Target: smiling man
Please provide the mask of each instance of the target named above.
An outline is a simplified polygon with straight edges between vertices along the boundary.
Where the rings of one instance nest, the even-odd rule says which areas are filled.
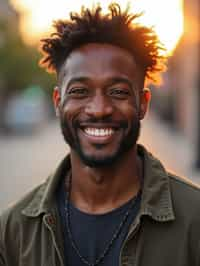
[[[140,130],[140,121],[145,117],[150,99],[150,90],[144,89],[145,80],[162,70],[161,64],[164,59],[160,54],[161,47],[153,30],[135,24],[136,15],[121,11],[117,4],[112,4],[108,15],[103,15],[99,6],[91,10],[83,8],[80,14],[72,14],[70,20],[55,22],[56,32],[43,42],[42,48],[44,55],[41,64],[49,70],[55,71],[57,75],[57,85],[54,90],[53,97],[56,113],[59,118],[63,136],[71,151],[61,163],[53,175],[48,178],[46,182],[35,189],[3,214],[0,219],[0,265],[13,266],[51,266],[81,266],[85,265],[92,266],[102,265],[109,266],[135,265],[140,266],[200,266],[200,192],[198,188],[186,182],[181,178],[167,172],[162,164],[142,146],[137,144]]]
[[[54,95],[55,104],[58,114],[60,114],[62,131],[66,142],[70,144],[72,158],[76,158],[78,166],[81,164],[96,168],[112,165],[116,165],[118,159],[126,157],[126,161],[135,154],[135,146],[139,133],[140,121],[144,116],[148,102],[144,98],[145,92],[140,91],[138,82],[137,65],[134,59],[130,57],[129,53],[123,49],[109,44],[104,44],[90,43],[82,46],[72,52],[62,66],[62,74],[60,78],[59,85],[55,90]]]

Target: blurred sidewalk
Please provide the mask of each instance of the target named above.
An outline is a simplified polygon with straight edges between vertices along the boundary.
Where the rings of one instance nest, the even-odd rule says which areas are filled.
[[[194,170],[195,158],[195,149],[194,144],[190,143],[186,138],[179,133],[173,130],[166,124],[154,115],[154,114],[150,113],[142,125],[140,142],[144,144],[164,165],[167,169],[176,174],[190,179],[194,182],[200,184],[200,171]]]

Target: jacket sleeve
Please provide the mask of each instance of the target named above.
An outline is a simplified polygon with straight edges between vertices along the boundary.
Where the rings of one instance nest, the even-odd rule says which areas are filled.
[[[3,252],[2,254],[0,250],[0,266],[6,266],[5,261],[3,257]]]
[[[192,234],[190,247],[192,251],[192,256],[194,259],[192,261],[191,265],[200,266],[200,211],[197,211],[197,214],[195,220],[191,225]]]
[[[200,264],[200,234],[199,237],[198,250],[196,256],[196,266],[199,266]]]
[[[0,218],[0,266],[6,266],[5,258],[4,256],[4,252],[3,237],[3,233],[1,217]]]

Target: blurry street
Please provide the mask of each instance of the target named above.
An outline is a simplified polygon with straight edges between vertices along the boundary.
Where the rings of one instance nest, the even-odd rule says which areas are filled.
[[[0,204],[0,211],[1,211],[14,202],[33,187],[45,180],[48,175],[53,171],[68,150],[67,146],[64,142],[61,134],[59,126],[56,122],[52,122],[39,132],[31,136],[0,136]],[[164,163],[167,168],[180,175],[187,176],[195,182],[200,183],[200,172],[195,172],[192,168],[195,155],[192,151],[193,147],[182,137],[173,132],[161,122],[151,115],[150,115],[145,119],[142,131],[140,142],[145,144],[148,149]]]

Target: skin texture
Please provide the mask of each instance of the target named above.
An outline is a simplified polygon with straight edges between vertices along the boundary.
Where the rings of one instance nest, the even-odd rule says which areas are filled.
[[[64,63],[58,76],[58,85],[60,86],[55,88],[53,96],[56,112],[60,119],[61,127],[64,138],[71,148],[72,177],[71,200],[75,206],[83,211],[90,213],[104,213],[122,205],[135,195],[139,191],[142,174],[142,163],[136,152],[136,144],[139,133],[140,126],[140,122],[144,117],[146,113],[150,97],[147,97],[147,93],[143,88],[143,77],[133,57],[125,50],[113,45],[92,43],[85,45],[73,51]],[[102,136],[95,136],[95,131],[102,130]]]

